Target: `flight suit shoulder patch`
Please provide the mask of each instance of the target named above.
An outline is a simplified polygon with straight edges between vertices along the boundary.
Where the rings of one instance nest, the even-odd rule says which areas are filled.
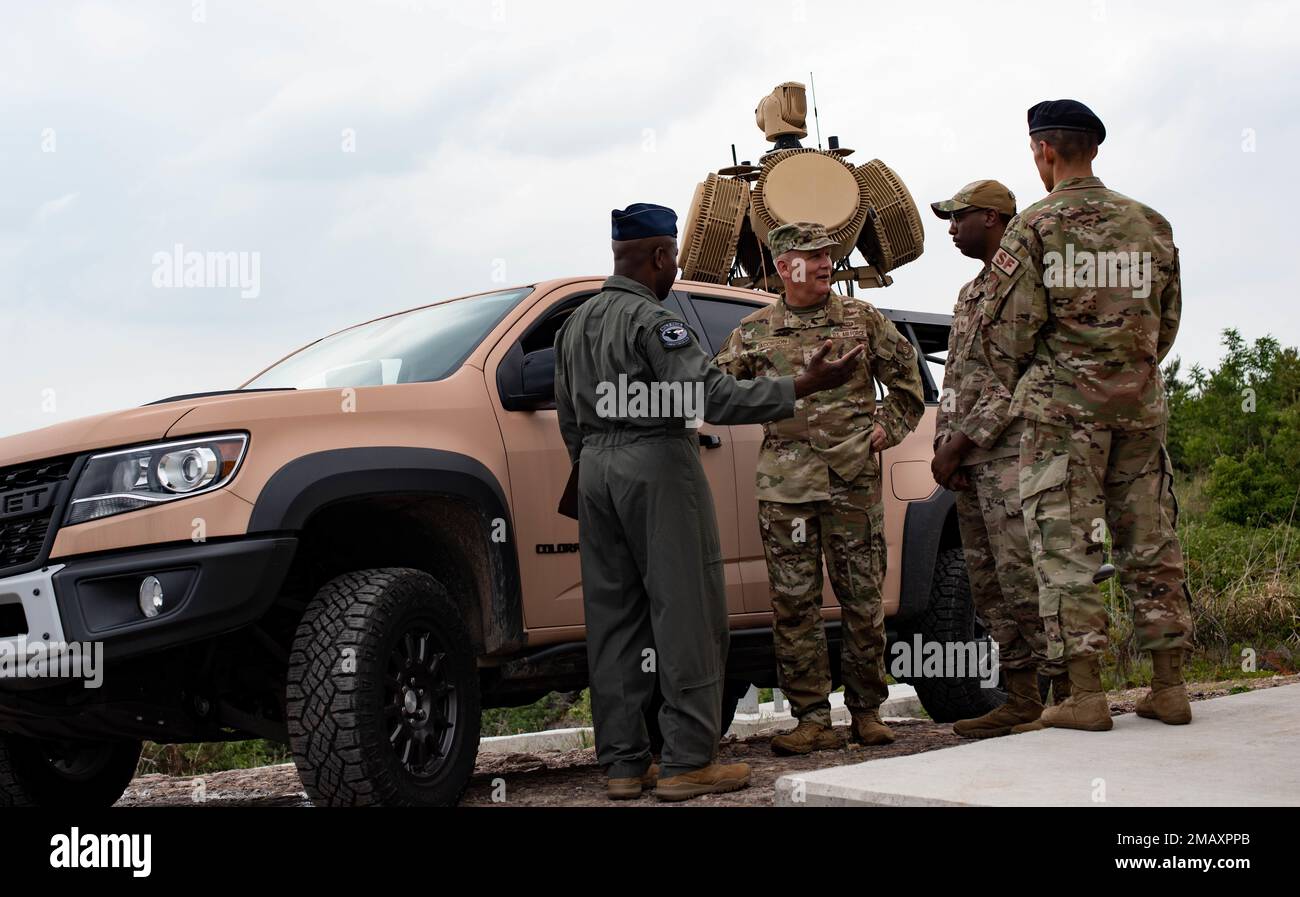
[[[656,332],[662,346],[669,350],[680,348],[690,343],[691,339],[691,332],[684,322],[676,319],[672,319],[656,324]]]

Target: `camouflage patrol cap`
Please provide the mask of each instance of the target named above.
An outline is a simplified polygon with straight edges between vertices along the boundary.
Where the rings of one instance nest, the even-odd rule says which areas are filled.
[[[1010,215],[1016,215],[1015,197],[1011,190],[997,180],[986,179],[973,182],[961,188],[952,199],[932,203],[931,207],[937,216],[943,219],[949,219],[953,213],[968,208],[986,208]]]
[[[769,230],[767,242],[774,258],[792,250],[814,251],[820,249],[839,245],[836,241],[829,237],[824,226],[813,222],[793,222]]]

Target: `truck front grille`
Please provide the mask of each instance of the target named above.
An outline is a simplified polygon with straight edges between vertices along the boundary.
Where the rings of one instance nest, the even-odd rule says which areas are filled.
[[[69,478],[77,456],[66,456],[0,468],[0,571],[31,564],[41,559],[52,521],[66,497],[65,483]],[[40,493],[41,487],[53,487],[48,498]]]

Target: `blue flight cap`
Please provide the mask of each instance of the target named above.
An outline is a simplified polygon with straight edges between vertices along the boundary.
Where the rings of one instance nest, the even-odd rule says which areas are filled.
[[[648,203],[635,203],[622,210],[611,210],[612,237],[613,241],[626,241],[661,236],[677,236],[677,216],[673,210],[665,206]]]

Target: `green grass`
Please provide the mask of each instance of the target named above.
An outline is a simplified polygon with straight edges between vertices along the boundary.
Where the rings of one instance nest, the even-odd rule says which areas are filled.
[[[251,768],[287,762],[292,759],[288,747],[264,740],[247,741],[204,743],[177,745],[160,745],[150,742],[145,743],[137,775],[160,773],[178,777],[197,776],[234,769]]]
[[[1195,633],[1194,647],[1184,666],[1188,680],[1210,681],[1294,672],[1300,661],[1300,526],[1251,527],[1214,521],[1207,516],[1203,477],[1182,481],[1176,486],[1180,504],[1179,535],[1183,550]],[[1136,649],[1130,603],[1114,577],[1102,587],[1110,622],[1110,646],[1103,664],[1103,679],[1109,688],[1137,687],[1150,682],[1150,658]],[[1253,651],[1256,672],[1242,671],[1246,651]]]
[[[580,692],[567,693],[551,692],[536,702],[520,707],[491,709],[484,711],[481,732],[483,737],[501,736],[554,729],[588,726],[592,725],[590,691],[585,689]]]

